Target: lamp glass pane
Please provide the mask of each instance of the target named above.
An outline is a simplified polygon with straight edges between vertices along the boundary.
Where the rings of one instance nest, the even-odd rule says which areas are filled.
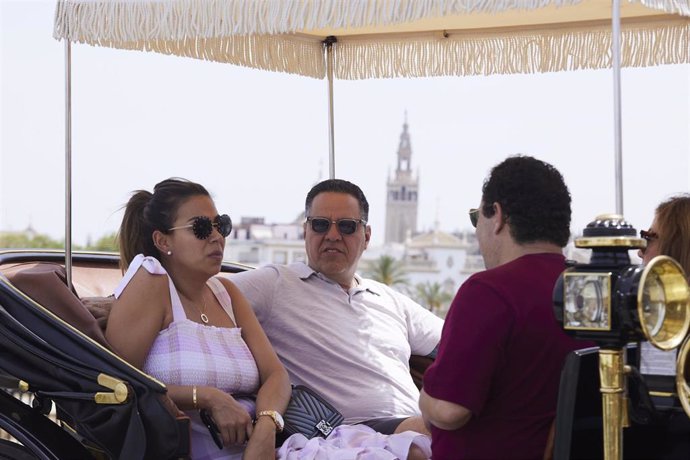
[[[656,336],[661,330],[666,314],[666,297],[664,291],[664,287],[660,278],[656,272],[652,272],[643,286],[643,297],[642,311],[643,315],[640,319],[644,324],[644,329],[652,336]]]
[[[611,304],[610,297],[611,273],[569,272],[564,275],[564,329],[584,330],[607,331],[611,330]]]

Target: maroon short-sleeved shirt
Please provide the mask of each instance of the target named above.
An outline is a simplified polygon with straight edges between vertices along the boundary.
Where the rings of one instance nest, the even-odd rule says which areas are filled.
[[[553,288],[558,277],[566,267],[563,255],[546,253],[527,255],[495,268],[474,275],[463,284],[454,299],[445,322],[437,358],[424,377],[424,389],[430,396],[462,405],[472,412],[472,419],[463,427],[452,432],[432,427],[432,447],[434,460],[457,459],[519,459],[542,458],[551,424],[555,415],[561,368],[567,353],[589,345],[568,337],[556,320],[553,311]]]

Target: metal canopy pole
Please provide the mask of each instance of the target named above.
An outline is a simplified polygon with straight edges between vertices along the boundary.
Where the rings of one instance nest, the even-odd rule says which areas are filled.
[[[621,37],[620,0],[612,0],[612,60],[614,91],[614,138],[615,160],[616,214],[623,215],[624,210],[623,206],[622,147],[621,94]]]
[[[337,42],[337,38],[333,36],[329,36],[324,41],[324,48],[326,63],[328,90],[328,112],[329,134],[329,179],[335,179],[335,159],[334,136],[334,112],[333,89],[333,69],[334,65],[333,44]]]
[[[71,62],[71,43],[67,38],[65,41],[65,264],[67,284],[70,289],[72,289],[72,234],[71,227],[72,219],[71,192],[72,188],[71,165]]]

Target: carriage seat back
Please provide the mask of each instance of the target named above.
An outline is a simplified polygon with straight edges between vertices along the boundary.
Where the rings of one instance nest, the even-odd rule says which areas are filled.
[[[74,327],[81,332],[105,347],[111,349],[97,320],[80,300],[77,293],[74,289],[70,290],[67,286],[65,268],[59,264],[47,262],[39,262],[37,263],[22,263],[3,269],[3,273],[13,285],[57,316]]]

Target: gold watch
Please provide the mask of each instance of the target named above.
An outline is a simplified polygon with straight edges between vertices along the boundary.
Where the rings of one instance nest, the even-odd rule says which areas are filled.
[[[284,427],[284,423],[283,418],[279,412],[272,410],[262,410],[257,415],[257,419],[262,416],[270,416],[273,421],[276,427],[277,432],[282,432]]]

